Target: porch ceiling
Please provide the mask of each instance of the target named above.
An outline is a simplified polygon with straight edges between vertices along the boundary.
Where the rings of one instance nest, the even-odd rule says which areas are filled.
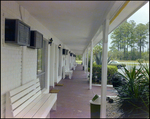
[[[50,30],[52,34],[53,34],[73,51],[74,53],[78,54],[82,54],[85,49],[89,44],[92,39],[106,18],[112,19],[112,18],[119,8],[123,5],[124,1],[74,1],[17,1],[18,3],[19,4],[27,10],[39,21],[46,27]],[[132,13],[134,11],[132,10],[128,12]],[[112,25],[116,26],[118,23]]]

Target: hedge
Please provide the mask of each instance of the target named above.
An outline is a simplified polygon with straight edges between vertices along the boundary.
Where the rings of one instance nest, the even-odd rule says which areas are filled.
[[[92,82],[93,83],[101,84],[101,77],[102,65],[97,65],[93,64],[93,69]],[[107,68],[107,84],[112,84],[111,80],[113,75],[117,72],[117,67],[115,66],[108,65]],[[90,71],[90,67],[88,70]]]

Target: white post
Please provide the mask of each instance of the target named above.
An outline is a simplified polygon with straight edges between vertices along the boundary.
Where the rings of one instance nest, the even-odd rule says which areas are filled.
[[[56,74],[55,76],[56,73],[56,66],[55,68],[56,64],[55,66],[56,61],[55,56],[56,51],[55,50],[55,44],[53,43],[52,47],[53,45],[53,68],[52,66],[53,70],[53,85],[52,83],[54,89],[55,84],[54,86],[55,83]]]
[[[82,66],[83,64],[84,60],[83,62],[84,58],[84,54],[82,54]]]
[[[54,57],[55,59],[54,54],[54,43],[52,43],[50,47],[50,51],[51,49],[50,53],[51,51],[50,55],[51,53],[50,58],[51,59],[50,66],[50,76],[51,74],[50,79],[50,87],[51,85],[54,89],[54,59],[55,61]]]
[[[84,72],[86,69],[86,49],[84,52]]]
[[[109,25],[109,21],[110,20],[106,19],[103,26],[103,44],[102,59],[102,78],[101,93],[101,102],[100,117],[102,118],[106,118],[106,101],[107,87],[107,59],[108,51],[107,53],[108,49],[108,35]]]
[[[50,72],[49,74],[50,70],[50,61],[49,63],[50,57],[50,44],[49,46],[48,42],[46,42],[46,60],[45,58],[46,62],[45,60],[46,64],[46,93],[49,93],[49,81],[50,77],[49,79],[50,74],[49,76]]]
[[[85,68],[84,69],[86,74],[87,65],[87,61],[86,63],[87,59],[87,51],[85,49],[85,67],[84,65]]]
[[[84,67],[84,52],[83,55],[83,60],[82,58],[83,62],[82,60],[83,64],[82,64]]]
[[[87,79],[88,77],[88,48],[87,50]]]
[[[70,71],[71,69],[71,62],[72,60],[70,55],[69,54],[70,60]]]
[[[60,72],[61,80],[62,78],[62,64],[63,66],[62,59],[63,61],[62,54],[62,48],[60,48],[60,58],[59,56],[60,60],[60,69],[61,67]]]
[[[89,84],[89,89],[92,89],[92,71],[93,59],[93,41],[91,41],[91,54],[90,67],[90,84],[89,82],[90,86]]]
[[[58,82],[58,53],[59,55],[58,51],[58,47],[59,46],[55,45],[55,77],[56,75],[55,79],[54,79],[57,84]]]

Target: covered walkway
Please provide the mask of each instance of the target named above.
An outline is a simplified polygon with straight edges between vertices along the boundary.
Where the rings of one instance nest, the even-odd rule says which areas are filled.
[[[63,86],[55,86],[55,89],[59,89],[60,90],[58,94],[57,101],[57,111],[51,111],[50,113],[50,117],[53,118],[90,118],[90,105],[89,100],[91,100],[95,94],[101,95],[101,87],[99,86],[93,86],[91,91],[90,89],[89,91],[89,85],[88,81],[86,77],[86,73],[82,70],[82,65],[77,65],[76,69],[73,73],[73,76],[71,80],[66,78],[60,81],[60,84],[63,84]],[[114,90],[113,88],[107,88],[107,95],[111,96],[116,95],[117,95]]]

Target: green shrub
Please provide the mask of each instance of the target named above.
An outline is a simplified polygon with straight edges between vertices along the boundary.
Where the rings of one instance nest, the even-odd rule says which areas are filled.
[[[119,88],[117,89],[118,91],[118,98],[119,96],[118,102],[120,106],[119,105],[119,109],[123,111],[123,116],[126,117],[132,117],[136,118],[140,116],[144,117],[149,117],[149,68],[147,64],[146,66],[141,64],[140,63],[140,68],[138,69],[137,70],[135,65],[131,70],[126,70],[128,69],[124,68],[124,74],[119,73],[126,81],[127,83],[123,85]]]
[[[95,83],[101,83],[101,77],[102,65],[99,65],[93,64],[93,69],[92,82]],[[112,84],[111,79],[115,72],[116,73],[117,72],[117,68],[118,67],[109,65],[108,67],[107,65],[107,84]]]
[[[138,63],[143,63],[144,61],[144,59],[137,59],[136,61],[140,62]]]

